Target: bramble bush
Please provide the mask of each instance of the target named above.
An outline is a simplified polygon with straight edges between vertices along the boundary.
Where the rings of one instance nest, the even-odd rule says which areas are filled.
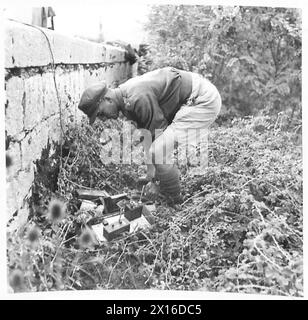
[[[75,189],[80,187],[105,188],[112,193],[119,191],[134,192],[136,188],[135,180],[144,168],[135,165],[103,164],[99,155],[102,124],[98,122],[93,129],[84,123],[69,130],[62,151],[63,157],[59,164],[59,154],[42,159],[35,180],[32,201],[32,211],[25,229],[8,234],[8,262],[10,287],[15,291],[33,291],[99,289],[161,289],[217,291],[296,296],[303,296],[302,150],[300,135],[297,130],[285,131],[282,114],[280,118],[264,117],[251,117],[233,120],[223,126],[214,126],[210,132],[209,141],[209,166],[203,176],[195,176],[183,166],[181,180],[185,200],[181,208],[172,208],[162,201],[157,207],[156,223],[148,230],[140,230],[107,243],[97,244],[86,224],[84,216],[78,209],[80,204],[75,195]],[[51,178],[55,172],[58,176],[57,187],[51,190],[46,175]],[[65,212],[60,220],[53,219],[53,215],[59,216],[59,210]]]
[[[220,118],[225,120],[231,117],[252,115],[256,115],[261,112],[265,115],[273,115],[283,112],[288,114],[290,127],[301,118],[301,51],[302,47],[301,28],[301,13],[300,9],[284,8],[227,6],[175,5],[155,5],[151,8],[145,28],[148,34],[148,50],[143,50],[139,68],[142,73],[146,70],[151,70],[166,66],[172,66],[204,75],[214,83],[221,94],[224,106]]]

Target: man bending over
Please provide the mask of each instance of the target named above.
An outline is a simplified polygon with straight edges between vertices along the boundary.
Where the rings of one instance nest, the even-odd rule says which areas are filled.
[[[161,194],[177,203],[182,201],[178,168],[174,165],[172,159],[175,140],[180,144],[187,143],[194,143],[186,136],[189,129],[206,130],[219,114],[221,106],[221,98],[217,89],[210,81],[198,74],[181,70],[171,67],[166,68],[158,69],[130,79],[115,89],[107,88],[106,83],[102,82],[89,87],[83,93],[78,108],[84,112],[92,125],[96,118],[102,120],[109,118],[117,119],[120,110],[127,119],[136,122],[137,128],[148,129],[153,140],[146,152],[148,156],[146,183],[146,194],[150,196]],[[159,186],[154,182],[155,180],[159,180]]]

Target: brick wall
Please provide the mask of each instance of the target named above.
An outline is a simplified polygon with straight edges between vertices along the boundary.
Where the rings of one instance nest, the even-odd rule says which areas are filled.
[[[125,51],[119,48],[75,38],[64,36],[48,29],[42,29],[46,36],[38,29],[17,22],[7,21],[5,31],[5,91],[6,95],[5,112],[5,128],[9,143],[7,153],[13,161],[12,166],[7,169],[7,210],[8,220],[13,220],[13,224],[18,226],[26,220],[28,211],[27,199],[31,194],[31,186],[34,178],[35,160],[40,158],[42,150],[47,144],[59,141],[61,132],[60,121],[60,105],[62,112],[62,121],[64,130],[69,122],[81,121],[84,116],[77,107],[81,95],[84,89],[91,84],[104,79],[109,86],[114,86],[126,80],[134,74],[137,66],[131,66],[124,59]],[[56,83],[57,91],[55,86],[54,79]]]

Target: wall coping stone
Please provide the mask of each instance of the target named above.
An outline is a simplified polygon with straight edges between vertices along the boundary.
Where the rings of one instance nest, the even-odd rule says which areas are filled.
[[[5,21],[5,37],[4,41],[5,53],[5,69],[47,66],[52,62],[52,58],[47,40],[41,30],[47,35],[53,55],[55,64],[84,64],[107,63],[117,63],[125,61],[125,50],[117,47],[106,44],[97,43],[75,37],[65,36],[47,28],[33,27],[16,21],[8,20]]]

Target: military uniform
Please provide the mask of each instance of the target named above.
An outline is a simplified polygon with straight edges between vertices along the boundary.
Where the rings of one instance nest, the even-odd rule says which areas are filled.
[[[177,141],[179,145],[195,146],[201,141],[195,137],[205,136],[208,128],[215,119],[219,113],[221,108],[221,98],[219,93],[215,86],[207,79],[195,73],[184,71],[171,67],[168,67],[152,71],[128,80],[115,89],[117,104],[126,118],[136,123],[138,128],[147,129],[151,134],[153,144],[146,151],[152,154],[158,153],[162,153],[162,144],[166,150],[166,153],[162,164],[154,160],[156,178],[160,181],[161,192],[175,198],[180,194],[179,175],[179,171],[173,164],[173,156],[174,142]],[[95,94],[97,99],[99,91],[96,86]],[[198,134],[188,134],[192,131],[198,131]],[[92,122],[94,117],[88,114]],[[84,104],[80,103],[80,110]]]

